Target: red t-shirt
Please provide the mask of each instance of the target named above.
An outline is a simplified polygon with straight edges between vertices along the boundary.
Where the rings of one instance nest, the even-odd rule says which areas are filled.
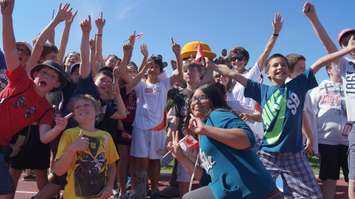
[[[53,110],[50,109],[51,107],[47,100],[43,97],[39,96],[35,91],[33,82],[28,76],[23,68],[24,67],[19,67],[12,71],[7,71],[8,83],[4,90],[0,92],[0,145],[7,145],[11,139],[18,131],[27,126],[34,123],[43,124],[47,124],[51,125],[53,120],[54,114]]]

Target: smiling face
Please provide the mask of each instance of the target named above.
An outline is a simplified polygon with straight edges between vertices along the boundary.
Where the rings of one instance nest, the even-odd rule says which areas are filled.
[[[91,101],[87,99],[81,98],[80,98],[73,102],[73,106],[72,110],[74,118],[79,124],[96,122],[95,121],[96,115],[96,111],[95,104]]]
[[[113,79],[107,75],[103,74],[104,73],[99,73],[95,78],[95,84],[97,89],[99,93],[101,98],[105,100],[105,99],[109,99],[111,96],[112,91],[112,87]]]
[[[197,89],[194,93],[191,99],[191,111],[194,116],[203,119],[207,117],[211,109],[211,103],[208,98],[206,94],[200,89]]]
[[[59,75],[56,71],[51,69],[48,67],[44,67],[39,70],[33,73],[33,81],[36,87],[36,90],[45,95],[54,89],[59,87],[61,83],[59,79]]]
[[[272,83],[279,85],[284,84],[289,72],[287,64],[286,59],[281,57],[273,57],[275,58],[271,58],[268,63],[268,70],[267,72],[270,79]]]

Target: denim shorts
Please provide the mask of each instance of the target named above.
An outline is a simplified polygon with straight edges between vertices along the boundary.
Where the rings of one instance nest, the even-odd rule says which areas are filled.
[[[11,194],[15,192],[14,185],[12,178],[9,172],[9,168],[4,158],[4,154],[0,151],[0,195],[2,195]]]

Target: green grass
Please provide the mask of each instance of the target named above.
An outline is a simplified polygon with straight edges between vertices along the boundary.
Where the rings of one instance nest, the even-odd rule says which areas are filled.
[[[319,175],[319,171],[320,167],[319,162],[319,158],[316,156],[309,156],[308,158],[313,171],[314,175],[318,177]]]

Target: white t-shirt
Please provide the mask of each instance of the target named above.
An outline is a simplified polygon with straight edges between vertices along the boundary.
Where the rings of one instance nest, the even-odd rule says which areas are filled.
[[[338,65],[340,72],[342,76],[344,92],[345,96],[345,100],[347,111],[347,117],[348,121],[355,121],[355,108],[354,104],[355,100],[355,60],[352,60],[345,57],[344,57],[339,60],[337,67]]]
[[[226,100],[228,105],[235,111],[239,113],[254,114],[255,114],[255,106],[256,102],[251,98],[248,98],[244,97],[244,91],[245,87],[238,82],[235,82],[235,83],[231,91],[232,92],[227,92],[227,98]],[[246,78],[257,82],[261,82],[261,72],[257,64],[257,62],[255,65],[242,75]],[[246,121],[246,122],[251,129],[258,138],[261,139],[263,135],[263,130],[262,123],[260,122],[252,122]]]
[[[156,127],[163,122],[164,118],[164,112],[166,104],[168,91],[171,87],[170,78],[166,78],[157,83],[152,84],[142,80],[135,88],[136,95],[137,99],[137,104],[135,118],[133,125],[134,127],[146,130],[151,129]]]
[[[329,80],[323,80],[319,86],[313,89],[310,93],[310,98],[313,110],[316,117],[316,121],[318,136],[318,140],[320,144],[337,145],[348,145],[347,137],[343,136],[341,132],[343,127],[347,120],[344,95],[344,91],[341,83],[334,82]]]

